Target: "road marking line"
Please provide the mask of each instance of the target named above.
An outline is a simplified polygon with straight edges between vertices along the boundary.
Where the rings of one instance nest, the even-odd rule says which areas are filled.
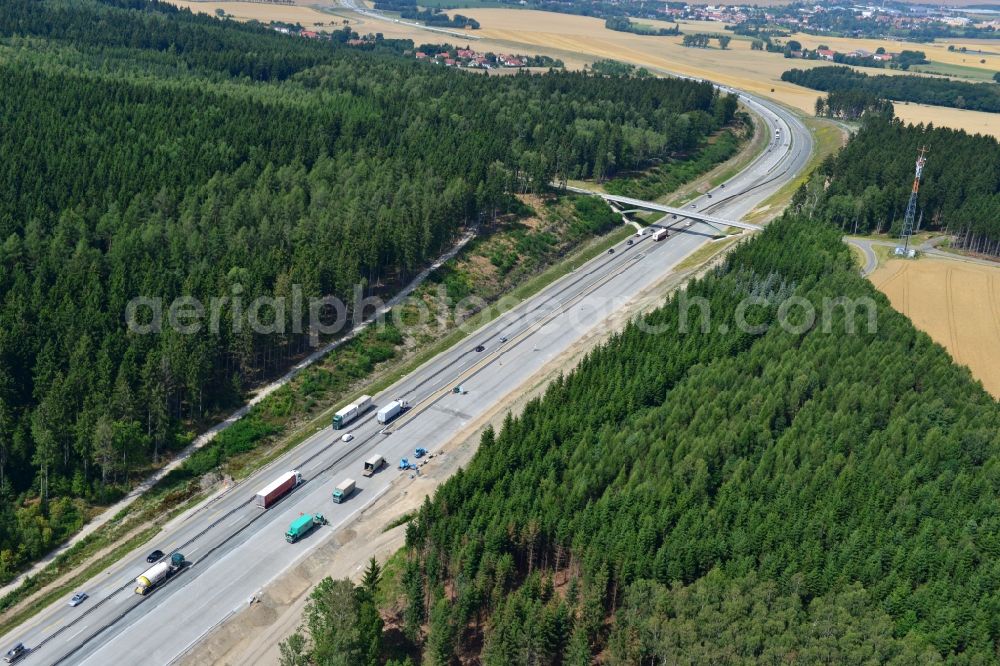
[[[66,642],[74,638],[87,629],[87,626],[84,626],[77,632],[66,638]]]

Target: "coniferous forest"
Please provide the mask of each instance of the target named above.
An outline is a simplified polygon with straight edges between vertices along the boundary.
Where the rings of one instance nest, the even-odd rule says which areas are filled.
[[[836,227],[789,214],[740,247],[719,268],[643,320],[660,333],[632,324],[495,432],[488,429],[471,464],[442,485],[407,528],[402,598],[392,608],[409,637],[421,645],[426,663],[448,664],[456,657],[480,657],[483,664],[591,664],[594,657],[607,664],[714,663],[990,663],[1000,646],[1000,511],[1000,407],[971,376],[860,277]],[[845,321],[846,308],[830,305],[829,328],[822,326],[824,305],[842,297],[872,301],[875,326],[860,306],[853,333]],[[748,323],[772,325],[765,332],[741,332],[735,317],[740,300],[755,297]],[[781,302],[797,296],[787,329],[775,325]],[[685,309],[684,302],[710,306],[709,328],[700,328],[701,306]],[[683,311],[696,323],[679,333]],[[811,326],[804,304],[811,304],[817,317]]]
[[[1000,144],[994,137],[979,135],[972,136],[960,130],[910,125],[879,115],[868,118],[845,148],[822,163],[808,187],[799,191],[792,202],[806,213],[829,222],[848,233],[887,233],[899,235],[912,186],[918,149],[928,147],[917,203],[919,229],[955,234],[953,246],[993,256],[1000,256]]]
[[[344,45],[348,31],[329,41],[284,36],[264,27],[194,15],[164,3],[135,0],[9,0],[0,4],[0,217],[0,582],[80,526],[89,504],[106,504],[125,491],[132,475],[191,438],[186,426],[238,401],[248,386],[278,371],[309,348],[307,334],[295,335],[294,310],[284,311],[285,335],[260,335],[234,325],[233,308],[222,308],[219,333],[136,335],[126,332],[125,305],[134,297],[211,299],[239,295],[246,304],[261,296],[336,296],[350,303],[355,284],[368,293],[387,293],[447,248],[463,228],[489,222],[517,193],[539,190],[555,179],[612,175],[646,161],[689,151],[732,118],[736,99],[719,97],[709,84],[675,80],[643,81],[578,73],[486,77],[419,63],[388,48],[359,53]]]
[[[791,69],[781,75],[782,80],[817,90],[842,93],[849,92],[864,92],[885,99],[989,112],[1000,113],[1000,88],[990,83],[972,83],[937,77],[906,75],[869,75],[844,66],[828,66],[803,70]]]

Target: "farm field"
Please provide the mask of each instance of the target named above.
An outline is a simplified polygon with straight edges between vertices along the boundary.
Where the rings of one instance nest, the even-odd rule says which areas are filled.
[[[819,92],[779,80],[782,73],[791,67],[808,68],[831,64],[824,61],[787,60],[778,54],[750,50],[750,41],[734,37],[728,50],[684,48],[679,37],[644,36],[607,30],[602,19],[518,9],[470,8],[460,12],[479,21],[483,28],[469,33],[468,44],[479,51],[538,53],[562,59],[568,68],[579,68],[598,59],[614,59],[661,71],[667,71],[712,80],[767,96],[812,115]],[[175,4],[212,14],[218,8],[239,19],[296,21],[319,30],[339,29],[344,17],[349,17],[350,25],[361,34],[380,32],[387,38],[409,38],[416,43],[445,41],[462,42],[460,38],[365,16],[347,10],[331,0],[308,7],[239,2],[169,0]],[[927,122],[972,132],[988,133],[1000,137],[1000,124],[996,114],[912,104],[896,104],[897,115],[906,122]],[[948,52],[946,44],[919,45],[932,61],[960,65],[1000,69],[1000,56]],[[827,38],[799,34],[794,36],[811,49],[823,43],[837,50],[864,48],[874,51],[880,45],[891,51],[903,48],[900,42],[861,39]],[[722,32],[724,25],[714,22],[680,22],[682,32]],[[972,49],[994,50],[980,41],[966,40],[955,44]],[[657,27],[670,27],[674,23],[644,19],[640,22]],[[869,73],[897,73],[893,70],[865,69]],[[980,58],[988,62],[978,65]]]
[[[872,284],[886,295],[895,309],[910,318],[915,325],[948,350],[956,362],[968,366],[974,375],[994,397],[1000,398],[1000,319],[1000,266],[995,267],[956,260],[922,257],[917,261],[889,260],[871,275]]]
[[[311,29],[328,31],[340,28],[343,22],[343,18],[322,12],[308,6],[271,4],[267,3],[188,0],[167,0],[170,4],[188,9],[196,13],[215,14],[217,9],[222,9],[228,15],[239,21],[257,20],[263,22],[278,21],[290,23],[299,23],[303,26]]]

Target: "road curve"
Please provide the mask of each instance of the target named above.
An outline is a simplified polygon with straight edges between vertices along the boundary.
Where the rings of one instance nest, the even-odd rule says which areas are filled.
[[[602,326],[633,295],[663,279],[685,257],[709,241],[714,231],[696,221],[665,241],[654,243],[648,235],[615,246],[615,252],[597,257],[482,328],[457,347],[445,351],[374,398],[378,406],[400,396],[419,406],[389,435],[382,434],[373,409],[348,427],[355,437],[349,444],[340,441],[341,432],[323,428],[274,463],[204,504],[170,521],[153,542],[130,554],[77,587],[90,593],[90,599],[75,609],[60,601],[51,605],[22,626],[0,638],[0,649],[21,640],[33,651],[22,664],[167,664],[183,654],[212,628],[246,604],[247,599],[326,540],[376,498],[393,491],[397,462],[419,446],[438,452],[459,431],[584,336]],[[694,201],[695,209],[737,220],[802,172],[811,157],[812,137],[798,117],[776,104],[740,92],[741,100],[763,118],[770,134],[769,148],[722,187]],[[144,553],[154,548],[183,552],[193,564],[147,598],[133,594],[133,581],[146,567]],[[256,491],[281,472],[297,468],[307,481],[272,508],[262,512],[249,501]],[[287,544],[282,536],[290,521],[307,512],[323,512],[331,522],[295,545]],[[332,489],[347,476],[358,480],[358,490],[348,502],[336,506],[330,499]],[[376,452],[384,454],[390,465],[368,480],[359,475],[363,460]],[[451,389],[459,380],[468,392],[452,394]],[[472,349],[481,343],[486,349],[480,353]]]

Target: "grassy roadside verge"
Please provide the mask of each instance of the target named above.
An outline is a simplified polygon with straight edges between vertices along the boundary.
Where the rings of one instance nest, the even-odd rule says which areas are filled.
[[[680,207],[695,198],[702,195],[702,189],[706,191],[715,188],[732,178],[763,153],[768,144],[770,137],[762,120],[757,114],[748,112],[754,127],[754,133],[752,137],[733,158],[719,165],[701,177],[672,193],[656,199],[658,203]]]
[[[0,613],[14,607],[73,570],[82,567],[70,580],[56,585],[32,599],[30,604],[1,619],[6,630],[21,624],[78,586],[83,581],[157,536],[166,522],[203,501],[219,489],[216,483],[202,488],[200,479],[215,472],[210,470],[203,474],[193,476],[183,471],[173,477],[169,475],[145,496],[107,524],[58,557],[37,576],[29,578],[18,588],[0,600]],[[437,355],[459,343],[475,330],[503,313],[490,306],[411,355],[389,359],[371,373],[343,387],[330,406],[312,412],[279,433],[269,433],[269,441],[225,460],[225,472],[234,480],[244,479],[297,446],[329,423],[333,413],[342,406],[363,386],[365,391],[374,394],[384,390]],[[557,262],[518,285],[510,294],[517,302],[522,302],[635,232],[631,226],[622,225],[605,234],[586,241]],[[202,455],[211,456],[213,450],[226,447],[228,439],[220,435],[217,441],[206,446]],[[246,422],[253,429],[253,416],[249,414],[236,425]],[[138,527],[145,521],[150,522],[146,528]]]
[[[814,141],[814,147],[810,160],[799,176],[785,185],[755,208],[744,220],[748,222],[758,223],[766,221],[783,211],[799,187],[808,180],[812,173],[827,156],[833,154],[841,148],[846,138],[844,129],[837,124],[817,118],[803,117],[802,120],[811,133]]]

